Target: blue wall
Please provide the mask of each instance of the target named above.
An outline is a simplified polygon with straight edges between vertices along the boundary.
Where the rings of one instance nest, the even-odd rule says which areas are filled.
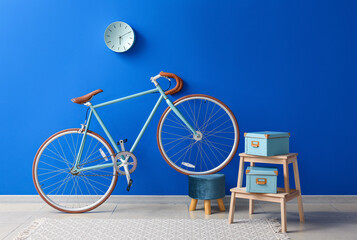
[[[1,125],[0,194],[35,194],[31,173],[32,162],[38,148],[45,139],[55,132],[65,128],[78,127],[85,117],[85,107],[71,103],[70,99],[101,87],[105,91],[94,98],[94,102],[98,103],[128,94],[152,88],[149,78],[162,70],[175,73],[182,77],[185,84],[183,90],[174,98],[193,93],[202,93],[215,96],[231,107],[238,120],[241,130],[240,152],[244,150],[243,133],[250,131],[271,130],[291,132],[291,152],[299,152],[299,166],[303,194],[357,194],[357,188],[352,178],[357,169],[356,148],[357,116],[356,111],[357,43],[357,1],[249,1],[239,0],[223,1],[191,0],[173,1],[161,0],[143,1],[49,1],[1,0],[0,5],[0,43]],[[129,194],[187,194],[187,177],[176,172],[168,166],[162,158],[156,144],[155,132],[160,114],[157,114],[136,151],[139,163],[137,171],[133,174],[134,186]],[[130,106],[119,104],[99,110],[116,140],[128,137],[131,144],[155,101],[157,97],[147,96],[133,101]],[[112,22],[120,20],[128,23],[136,30],[137,38],[135,46],[125,54],[114,53],[106,47],[103,38],[105,28]],[[226,175],[227,188],[233,187],[236,183],[239,159],[237,155],[223,171]],[[125,194],[125,178],[120,178],[114,194]],[[91,129],[103,134],[95,123]],[[123,112],[128,114],[124,120],[119,116]],[[138,112],[131,106],[143,109]],[[166,108],[162,104],[159,113]]]

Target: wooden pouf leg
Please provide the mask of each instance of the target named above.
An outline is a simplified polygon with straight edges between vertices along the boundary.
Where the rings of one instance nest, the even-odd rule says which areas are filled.
[[[210,215],[211,213],[211,201],[209,200],[204,200],[204,204],[205,212],[206,215]]]
[[[223,203],[223,200],[221,199],[217,199],[219,210],[223,212],[225,211],[225,207]]]
[[[189,209],[189,211],[195,211],[197,204],[198,200],[196,199],[192,199],[191,202]]]

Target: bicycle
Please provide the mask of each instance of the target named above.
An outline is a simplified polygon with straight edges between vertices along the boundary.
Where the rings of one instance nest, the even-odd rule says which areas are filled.
[[[80,128],[66,129],[54,134],[43,143],[36,154],[33,165],[33,179],[37,192],[46,203],[58,210],[71,213],[77,213],[89,211],[101,205],[111,194],[114,189],[119,175],[125,175],[128,183],[127,190],[129,191],[133,181],[130,176],[135,170],[137,166],[137,158],[133,153],[159,106],[164,99],[168,105],[161,117],[157,129],[157,141],[160,152],[165,161],[175,170],[186,175],[193,174],[212,174],[224,168],[231,160],[235,154],[239,143],[239,129],[237,121],[231,110],[223,103],[217,99],[207,95],[199,94],[187,95],[173,102],[167,97],[181,91],[183,84],[182,79],[176,75],[171,73],[161,72],[150,80],[156,87],[150,90],[94,105],[90,101],[97,94],[104,91],[99,89],[80,97],[72,99],[73,103],[82,104],[88,107],[85,121]],[[152,93],[159,93],[159,98],[153,108],[130,150],[126,152],[124,144],[127,140],[120,140],[117,145],[95,109]],[[102,137],[89,129],[93,114],[104,131],[111,145]],[[177,85],[173,88],[164,92],[157,80],[162,77],[168,79],[171,87],[171,78],[175,79]]]

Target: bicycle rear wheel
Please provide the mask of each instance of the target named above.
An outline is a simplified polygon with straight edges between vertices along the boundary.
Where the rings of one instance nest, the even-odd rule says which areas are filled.
[[[33,165],[33,179],[36,189],[43,200],[51,206],[58,210],[71,213],[79,213],[89,211],[101,205],[110,195],[114,189],[118,178],[114,167],[110,167],[97,170],[91,170],[80,172],[74,175],[70,172],[75,162],[83,135],[79,129],[68,129],[59,132],[53,135],[44,142],[37,152]],[[88,130],[86,141],[84,147],[81,161],[79,167],[89,167],[99,164],[112,163],[115,156],[114,152],[110,145],[100,135]]]
[[[211,174],[221,170],[230,162],[236,153],[239,142],[239,129],[237,121],[231,110],[223,103],[219,100],[207,95],[196,94],[183,97],[177,100],[173,103],[176,107],[191,125],[201,136],[199,137],[193,136],[192,132],[186,126],[172,110],[169,106],[160,119],[157,130],[157,140],[160,151],[166,162],[177,171],[186,175],[196,175]]]

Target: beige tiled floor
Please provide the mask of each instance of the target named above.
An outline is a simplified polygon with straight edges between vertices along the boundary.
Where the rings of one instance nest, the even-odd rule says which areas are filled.
[[[212,215],[206,216],[203,209],[203,202],[199,201],[196,212],[188,212],[190,200],[187,196],[113,196],[100,207],[88,213],[80,214],[67,214],[59,212],[46,205],[38,196],[0,196],[0,239],[12,239],[25,227],[31,223],[35,219],[44,217],[53,218],[71,218],[75,217],[92,218],[159,218],[200,219],[228,219],[229,198],[224,199],[227,212],[219,212],[216,202],[212,200]],[[297,205],[296,201],[289,202],[287,206],[288,234],[292,239],[357,239],[357,196],[304,196],[305,223],[300,223],[298,215]],[[238,200],[236,206],[235,218],[264,218],[269,217],[280,218],[280,208],[278,204],[261,202],[257,201],[255,205],[255,214],[250,216],[248,213],[248,200]]]

